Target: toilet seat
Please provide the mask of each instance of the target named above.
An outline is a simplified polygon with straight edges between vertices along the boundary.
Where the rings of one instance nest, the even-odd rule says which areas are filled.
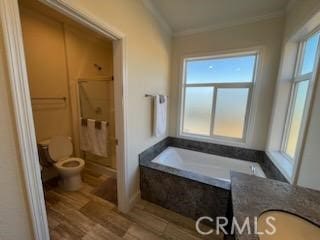
[[[72,155],[73,149],[73,148],[72,144],[69,138],[64,136],[55,136],[51,138],[49,143],[48,146],[48,150],[49,154],[53,161],[57,163],[58,162],[64,160],[68,158]]]
[[[67,173],[76,172],[80,172],[83,168],[85,164],[85,162],[83,159],[79,158],[75,158],[71,157],[63,160],[59,160],[55,165],[56,168],[62,170]],[[74,162],[78,165],[72,165],[72,164]]]

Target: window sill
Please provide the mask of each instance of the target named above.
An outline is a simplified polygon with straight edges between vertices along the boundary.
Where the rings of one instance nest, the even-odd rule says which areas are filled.
[[[242,142],[244,141],[240,139],[238,140],[232,140],[207,137],[208,136],[197,135],[191,134],[182,133],[178,134],[178,137],[190,140],[200,141],[205,142],[217,144],[230,146],[235,147],[249,148],[246,142]]]
[[[294,166],[292,162],[279,151],[268,151],[266,152],[268,156],[278,169],[285,177],[290,183],[292,183],[292,179],[293,169]]]

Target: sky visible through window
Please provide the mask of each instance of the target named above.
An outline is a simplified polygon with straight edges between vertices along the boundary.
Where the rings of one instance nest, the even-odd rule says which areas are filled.
[[[314,66],[316,62],[317,50],[319,42],[319,39],[320,33],[318,33],[309,38],[305,46],[305,50],[304,53],[302,66],[301,71],[301,75],[313,72]]]
[[[251,55],[249,56],[242,56],[236,57],[211,59],[199,60],[188,61],[186,68],[186,84],[211,83],[219,83],[242,82],[252,82],[253,78],[253,74],[255,65],[256,55]]]

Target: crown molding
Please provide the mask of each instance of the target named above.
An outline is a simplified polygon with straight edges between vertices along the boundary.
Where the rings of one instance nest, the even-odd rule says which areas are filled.
[[[284,16],[285,15],[285,11],[278,11],[271,13],[267,14],[248,18],[240,20],[231,21],[226,23],[215,24],[204,27],[196,28],[192,28],[185,30],[174,32],[173,36],[184,36],[191,35],[197,33],[208,32],[226,28],[252,23],[270,19]]]
[[[159,23],[163,29],[171,35],[173,32],[171,27],[162,15],[157,9],[154,5],[151,0],[141,0],[144,5],[151,13]]]

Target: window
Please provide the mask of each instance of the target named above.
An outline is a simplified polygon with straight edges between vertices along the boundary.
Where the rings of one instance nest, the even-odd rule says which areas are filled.
[[[182,100],[182,108],[180,134],[191,136],[200,136],[215,139],[225,139],[237,141],[245,141],[251,97],[256,69],[257,55],[256,51],[251,53],[229,55],[207,58],[199,58],[185,59],[184,64],[184,75]]]
[[[301,42],[299,45],[299,53],[298,55],[295,73],[292,81],[293,83],[290,102],[287,117],[285,131],[283,139],[282,147],[282,151],[288,158],[291,162],[295,159],[298,152],[300,138],[301,138],[304,121],[306,114],[306,110],[309,104],[308,102],[308,98],[310,90],[310,87],[315,76],[319,53],[319,40],[320,32],[314,34],[306,40]]]

